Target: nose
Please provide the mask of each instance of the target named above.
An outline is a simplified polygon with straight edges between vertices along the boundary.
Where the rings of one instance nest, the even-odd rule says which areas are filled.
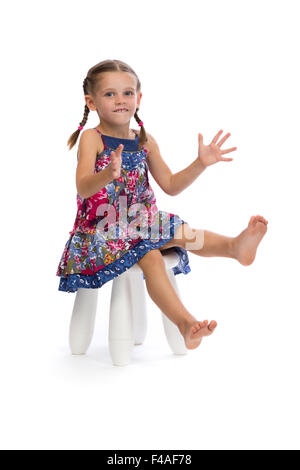
[[[116,104],[125,104],[125,100],[124,97],[120,96],[116,96]]]

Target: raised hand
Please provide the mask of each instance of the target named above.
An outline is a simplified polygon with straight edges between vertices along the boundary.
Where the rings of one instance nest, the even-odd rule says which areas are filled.
[[[116,151],[111,151],[110,158],[111,156],[111,162],[109,166],[110,171],[112,180],[120,177],[121,173],[122,158],[121,154],[124,147],[124,146],[125,145],[121,144],[117,147]]]
[[[220,130],[212,140],[210,144],[206,146],[203,143],[203,138],[202,134],[198,133],[198,157],[202,165],[205,167],[209,166],[219,161],[232,161],[232,158],[226,158],[221,155],[234,151],[238,147],[233,147],[225,150],[221,150],[220,147],[231,134],[228,133],[217,143],[218,140],[223,131],[224,130]]]

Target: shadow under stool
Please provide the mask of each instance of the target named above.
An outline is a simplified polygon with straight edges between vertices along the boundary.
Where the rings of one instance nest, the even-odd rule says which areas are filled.
[[[141,268],[136,264],[130,268],[112,281],[112,288],[110,301],[109,324],[109,350],[112,363],[117,366],[122,366],[130,363],[131,353],[134,346],[142,344],[145,338],[147,330],[147,323],[145,289],[145,283]],[[86,353],[93,337],[99,289],[89,288],[78,288],[74,303],[69,332],[69,343],[72,355],[77,355]],[[187,354],[187,350],[182,336],[177,326],[167,318],[165,314],[161,312],[166,339],[173,353],[177,355]],[[173,269],[178,263],[178,256],[175,251],[162,254],[168,276],[175,290],[180,297]]]

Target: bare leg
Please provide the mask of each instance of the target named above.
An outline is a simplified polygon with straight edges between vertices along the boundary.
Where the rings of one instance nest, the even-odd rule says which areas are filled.
[[[251,217],[247,228],[240,233],[237,237],[228,237],[210,231],[193,229],[185,224],[178,228],[173,239],[160,248],[161,251],[176,246],[180,246],[197,255],[207,257],[227,257],[235,259],[243,265],[250,265],[255,259],[257,248],[267,230],[268,221],[261,216],[257,215]]]
[[[142,257],[138,263],[144,273],[148,292],[151,298],[156,304],[172,322],[176,324],[184,338],[187,349],[194,349],[200,345],[203,336],[207,336],[212,333],[217,325],[216,321],[212,321],[208,324],[207,320],[201,322],[191,315],[182,303],[172,285],[166,271],[162,255],[159,250],[152,250]]]
[[[234,248],[235,238],[226,236],[212,232],[213,231],[204,230],[204,243],[202,248],[188,250],[200,256],[209,257],[224,257],[235,258],[235,253]]]

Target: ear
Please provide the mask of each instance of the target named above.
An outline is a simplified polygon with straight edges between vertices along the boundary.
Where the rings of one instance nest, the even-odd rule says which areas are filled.
[[[140,102],[142,97],[142,93],[141,92],[138,94],[137,103],[137,108],[141,107],[140,106]]]
[[[96,109],[96,107],[92,98],[90,95],[86,95],[84,96],[86,104],[90,110],[91,111],[97,110]]]

